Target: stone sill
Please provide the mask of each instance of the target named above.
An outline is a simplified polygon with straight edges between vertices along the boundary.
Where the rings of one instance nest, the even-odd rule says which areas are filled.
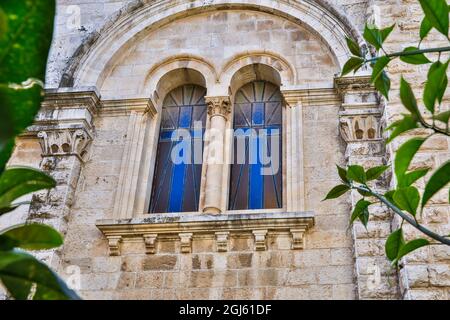
[[[120,255],[120,243],[127,238],[142,238],[145,244],[147,254],[154,254],[158,237],[172,236],[172,239],[180,241],[180,247],[181,253],[190,253],[192,249],[192,239],[199,235],[212,234],[216,240],[216,247],[218,252],[228,252],[230,238],[244,234],[254,235],[255,251],[262,251],[267,250],[267,235],[283,232],[291,234],[291,249],[304,249],[304,235],[315,223],[314,212],[276,212],[272,213],[260,213],[250,214],[234,213],[219,215],[191,214],[150,214],[146,217],[121,220],[100,220],[95,224],[108,240],[109,244],[110,255],[115,256]]]

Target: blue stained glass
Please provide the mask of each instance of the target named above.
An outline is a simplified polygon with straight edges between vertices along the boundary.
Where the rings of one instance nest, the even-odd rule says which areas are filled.
[[[230,210],[260,209],[273,209],[282,207],[282,166],[280,162],[275,173],[274,163],[264,165],[260,153],[264,151],[273,161],[273,153],[271,149],[271,143],[273,139],[278,139],[279,151],[278,159],[281,163],[282,155],[282,120],[281,95],[279,89],[272,84],[264,81],[256,81],[246,85],[239,90],[236,95],[234,119],[235,137],[235,153],[231,171],[230,200],[229,206]],[[244,164],[235,162],[238,159],[242,159],[242,155],[236,155],[238,139],[246,139],[245,160]],[[243,110],[248,110],[251,124],[245,121]],[[269,139],[262,141],[261,130],[264,130]],[[260,150],[267,142],[265,150]]]
[[[254,126],[259,126],[264,124],[264,103],[254,103],[253,105],[252,118],[252,122]]]
[[[193,161],[187,163],[173,164],[171,156],[175,146],[179,143],[180,139],[173,141],[173,135],[176,129],[186,129],[190,131],[195,139],[191,139],[191,150],[194,150],[194,141],[202,139],[204,133],[206,122],[206,106],[204,97],[207,90],[199,86],[191,85],[187,85],[177,88],[169,93],[164,101],[162,110],[163,118],[161,124],[158,147],[149,212],[154,213],[177,212],[195,211],[198,210],[199,195],[199,189],[201,177],[201,164],[197,164]],[[180,158],[184,158],[183,153],[185,149],[180,149],[179,154]],[[196,122],[200,122],[201,126],[195,125]],[[203,148],[203,143],[200,141],[200,147]],[[194,159],[194,153],[190,158]],[[202,159],[201,154],[198,158]]]

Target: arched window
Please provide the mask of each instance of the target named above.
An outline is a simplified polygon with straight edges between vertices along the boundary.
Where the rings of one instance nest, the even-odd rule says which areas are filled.
[[[185,212],[193,212],[198,210],[202,164],[202,152],[203,146],[202,137],[206,122],[205,88],[195,85],[184,85],[173,90],[166,97],[163,104],[161,126],[159,138],[150,208],[150,213]]]
[[[234,151],[233,162],[231,166],[231,176],[229,210],[258,209],[269,209],[282,208],[282,100],[279,88],[271,83],[264,81],[254,81],[242,87],[236,94],[234,106]]]

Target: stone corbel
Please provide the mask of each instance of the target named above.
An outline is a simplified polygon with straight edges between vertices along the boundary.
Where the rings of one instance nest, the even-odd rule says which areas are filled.
[[[217,252],[227,252],[228,250],[228,245],[230,232],[216,232],[215,234],[216,238],[216,242]]]
[[[295,250],[301,250],[305,248],[305,244],[304,237],[306,230],[307,229],[291,229],[290,231],[292,238],[292,249]]]
[[[120,256],[120,245],[122,241],[122,236],[109,236],[107,237],[109,249],[109,255],[112,256]]]
[[[191,253],[192,251],[192,241],[193,233],[181,233],[179,234],[180,242],[180,249],[181,253]]]
[[[267,249],[267,243],[266,239],[268,232],[268,230],[254,230],[253,233],[255,241],[255,251],[266,251]]]
[[[144,234],[143,236],[146,249],[146,254],[155,254],[156,252],[156,243],[158,235],[156,234]]]

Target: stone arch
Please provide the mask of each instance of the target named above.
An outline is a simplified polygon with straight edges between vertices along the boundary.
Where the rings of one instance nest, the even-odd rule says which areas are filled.
[[[203,58],[192,55],[180,55],[168,58],[154,65],[149,71],[141,88],[140,92],[150,95],[156,104],[169,92],[168,88],[174,89],[173,84],[177,86],[189,83],[200,85],[206,88],[217,81],[218,76],[214,66]]]
[[[162,76],[156,84],[152,95],[152,99],[155,105],[158,110],[160,109],[165,98],[168,93],[174,89],[186,84],[192,84],[207,88],[207,80],[202,73],[197,70],[190,68],[178,68],[167,72]]]
[[[71,59],[61,79],[60,86],[87,86],[91,85],[98,86],[98,82],[105,78],[104,72],[121,50],[126,49],[126,43],[144,31],[148,31],[180,18],[199,13],[223,9],[238,9],[259,11],[277,15],[304,26],[317,35],[329,48],[341,68],[349,56],[349,52],[345,43],[345,37],[349,36],[361,43],[363,42],[359,32],[351,23],[349,19],[326,0],[315,1],[259,0],[234,1],[230,0],[217,0],[206,6],[203,0],[180,0],[175,4],[170,0],[165,0],[154,4],[137,1],[127,5],[126,10],[120,11],[100,30],[92,34],[76,52]]]
[[[279,86],[288,86],[296,84],[296,71],[288,61],[277,54],[271,52],[261,51],[255,51],[237,55],[229,60],[224,66],[220,75],[220,83],[224,86],[229,87],[233,93],[236,88],[236,82],[245,81],[245,77],[253,78],[248,82],[256,80],[261,77],[265,77],[268,79],[260,79],[269,81]]]

